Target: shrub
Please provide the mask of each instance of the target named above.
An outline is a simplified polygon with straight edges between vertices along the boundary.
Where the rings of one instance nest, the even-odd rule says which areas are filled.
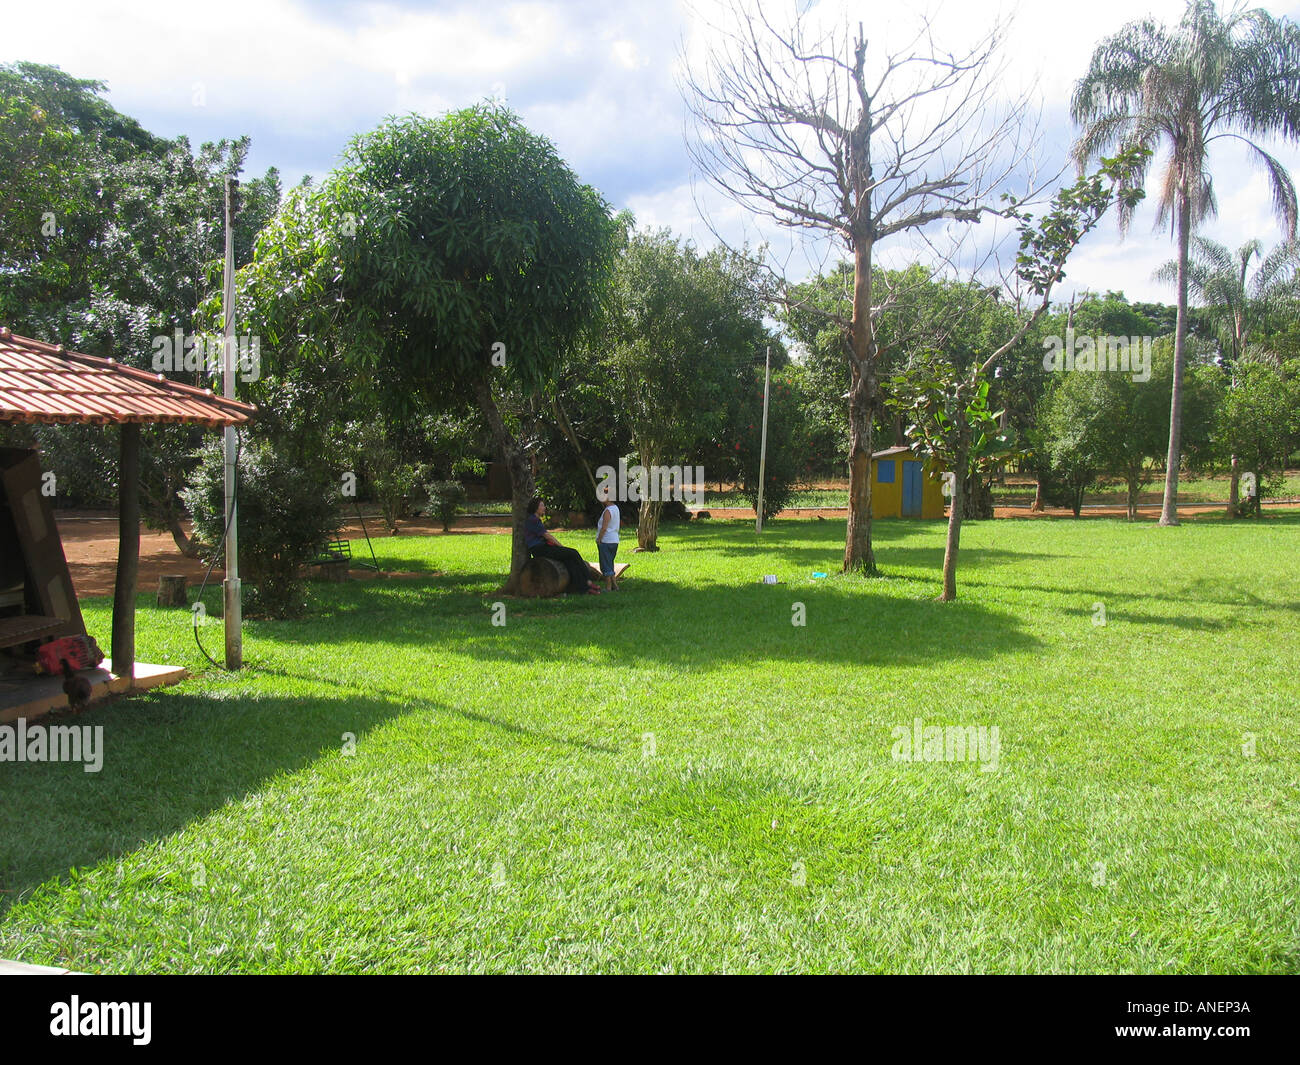
[[[444,533],[449,530],[450,524],[460,507],[465,503],[467,496],[465,487],[456,481],[446,480],[432,482],[425,486],[429,501],[425,513],[441,521]]]
[[[411,463],[398,463],[372,474],[371,483],[381,514],[382,520],[390,535],[395,534],[398,522],[410,517],[415,494],[418,487],[422,471],[420,467]]]
[[[339,528],[336,508],[337,482],[326,465],[305,465],[285,459],[266,441],[246,438],[239,453],[237,493],[239,562],[242,576],[250,582],[243,601],[248,615],[281,618],[299,616],[305,608],[307,590],[302,570]],[[225,528],[224,507],[224,455],[221,441],[213,440],[197,452],[198,464],[182,494],[200,538],[219,557]]]

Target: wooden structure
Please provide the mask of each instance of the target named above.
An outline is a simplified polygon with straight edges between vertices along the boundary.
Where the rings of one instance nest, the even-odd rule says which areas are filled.
[[[135,676],[135,600],[139,558],[140,424],[194,424],[215,429],[247,423],[255,412],[254,406],[218,396],[213,391],[172,381],[158,374],[15,335],[7,328],[0,328],[0,423],[113,425],[119,432],[119,545],[114,592],[111,643],[112,671],[130,684]],[[34,476],[39,480],[39,464],[30,466],[34,452],[27,458],[12,456],[4,478],[4,501],[10,520],[7,533],[20,550],[24,572],[24,606],[9,611],[17,628],[30,621],[33,627],[7,646],[84,628],[47,497],[31,491]],[[45,529],[42,538],[34,535],[38,527]],[[8,469],[17,470],[11,482]],[[59,624],[49,628],[55,615]]]
[[[942,490],[942,468],[932,460],[923,462],[908,447],[899,446],[872,453],[872,517],[944,519],[946,505]]]
[[[84,622],[76,599],[48,495],[41,490],[45,484],[37,452],[28,449],[0,448],[0,633],[0,649],[52,637],[85,634]]]

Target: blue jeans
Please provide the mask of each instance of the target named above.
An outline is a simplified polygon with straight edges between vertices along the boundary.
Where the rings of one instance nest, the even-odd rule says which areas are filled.
[[[609,543],[597,542],[600,572],[605,576],[614,576],[614,560],[619,546],[617,542]]]

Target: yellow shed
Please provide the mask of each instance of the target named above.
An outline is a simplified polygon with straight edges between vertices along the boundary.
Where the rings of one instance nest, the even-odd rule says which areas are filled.
[[[943,519],[945,515],[945,501],[942,490],[941,467],[933,460],[922,462],[908,447],[899,446],[872,453],[872,518],[892,517],[934,519]]]

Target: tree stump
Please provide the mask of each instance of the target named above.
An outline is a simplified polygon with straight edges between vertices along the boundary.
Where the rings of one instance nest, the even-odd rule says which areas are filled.
[[[542,557],[533,557],[524,567],[520,574],[519,594],[524,597],[554,597],[566,592],[569,585],[569,573],[564,565],[553,559]]]
[[[157,607],[188,607],[187,590],[187,579],[185,575],[160,575],[158,584],[157,599]]]
[[[320,563],[316,568],[317,575],[320,579],[331,582],[347,582],[350,578],[349,559],[343,558]]]

